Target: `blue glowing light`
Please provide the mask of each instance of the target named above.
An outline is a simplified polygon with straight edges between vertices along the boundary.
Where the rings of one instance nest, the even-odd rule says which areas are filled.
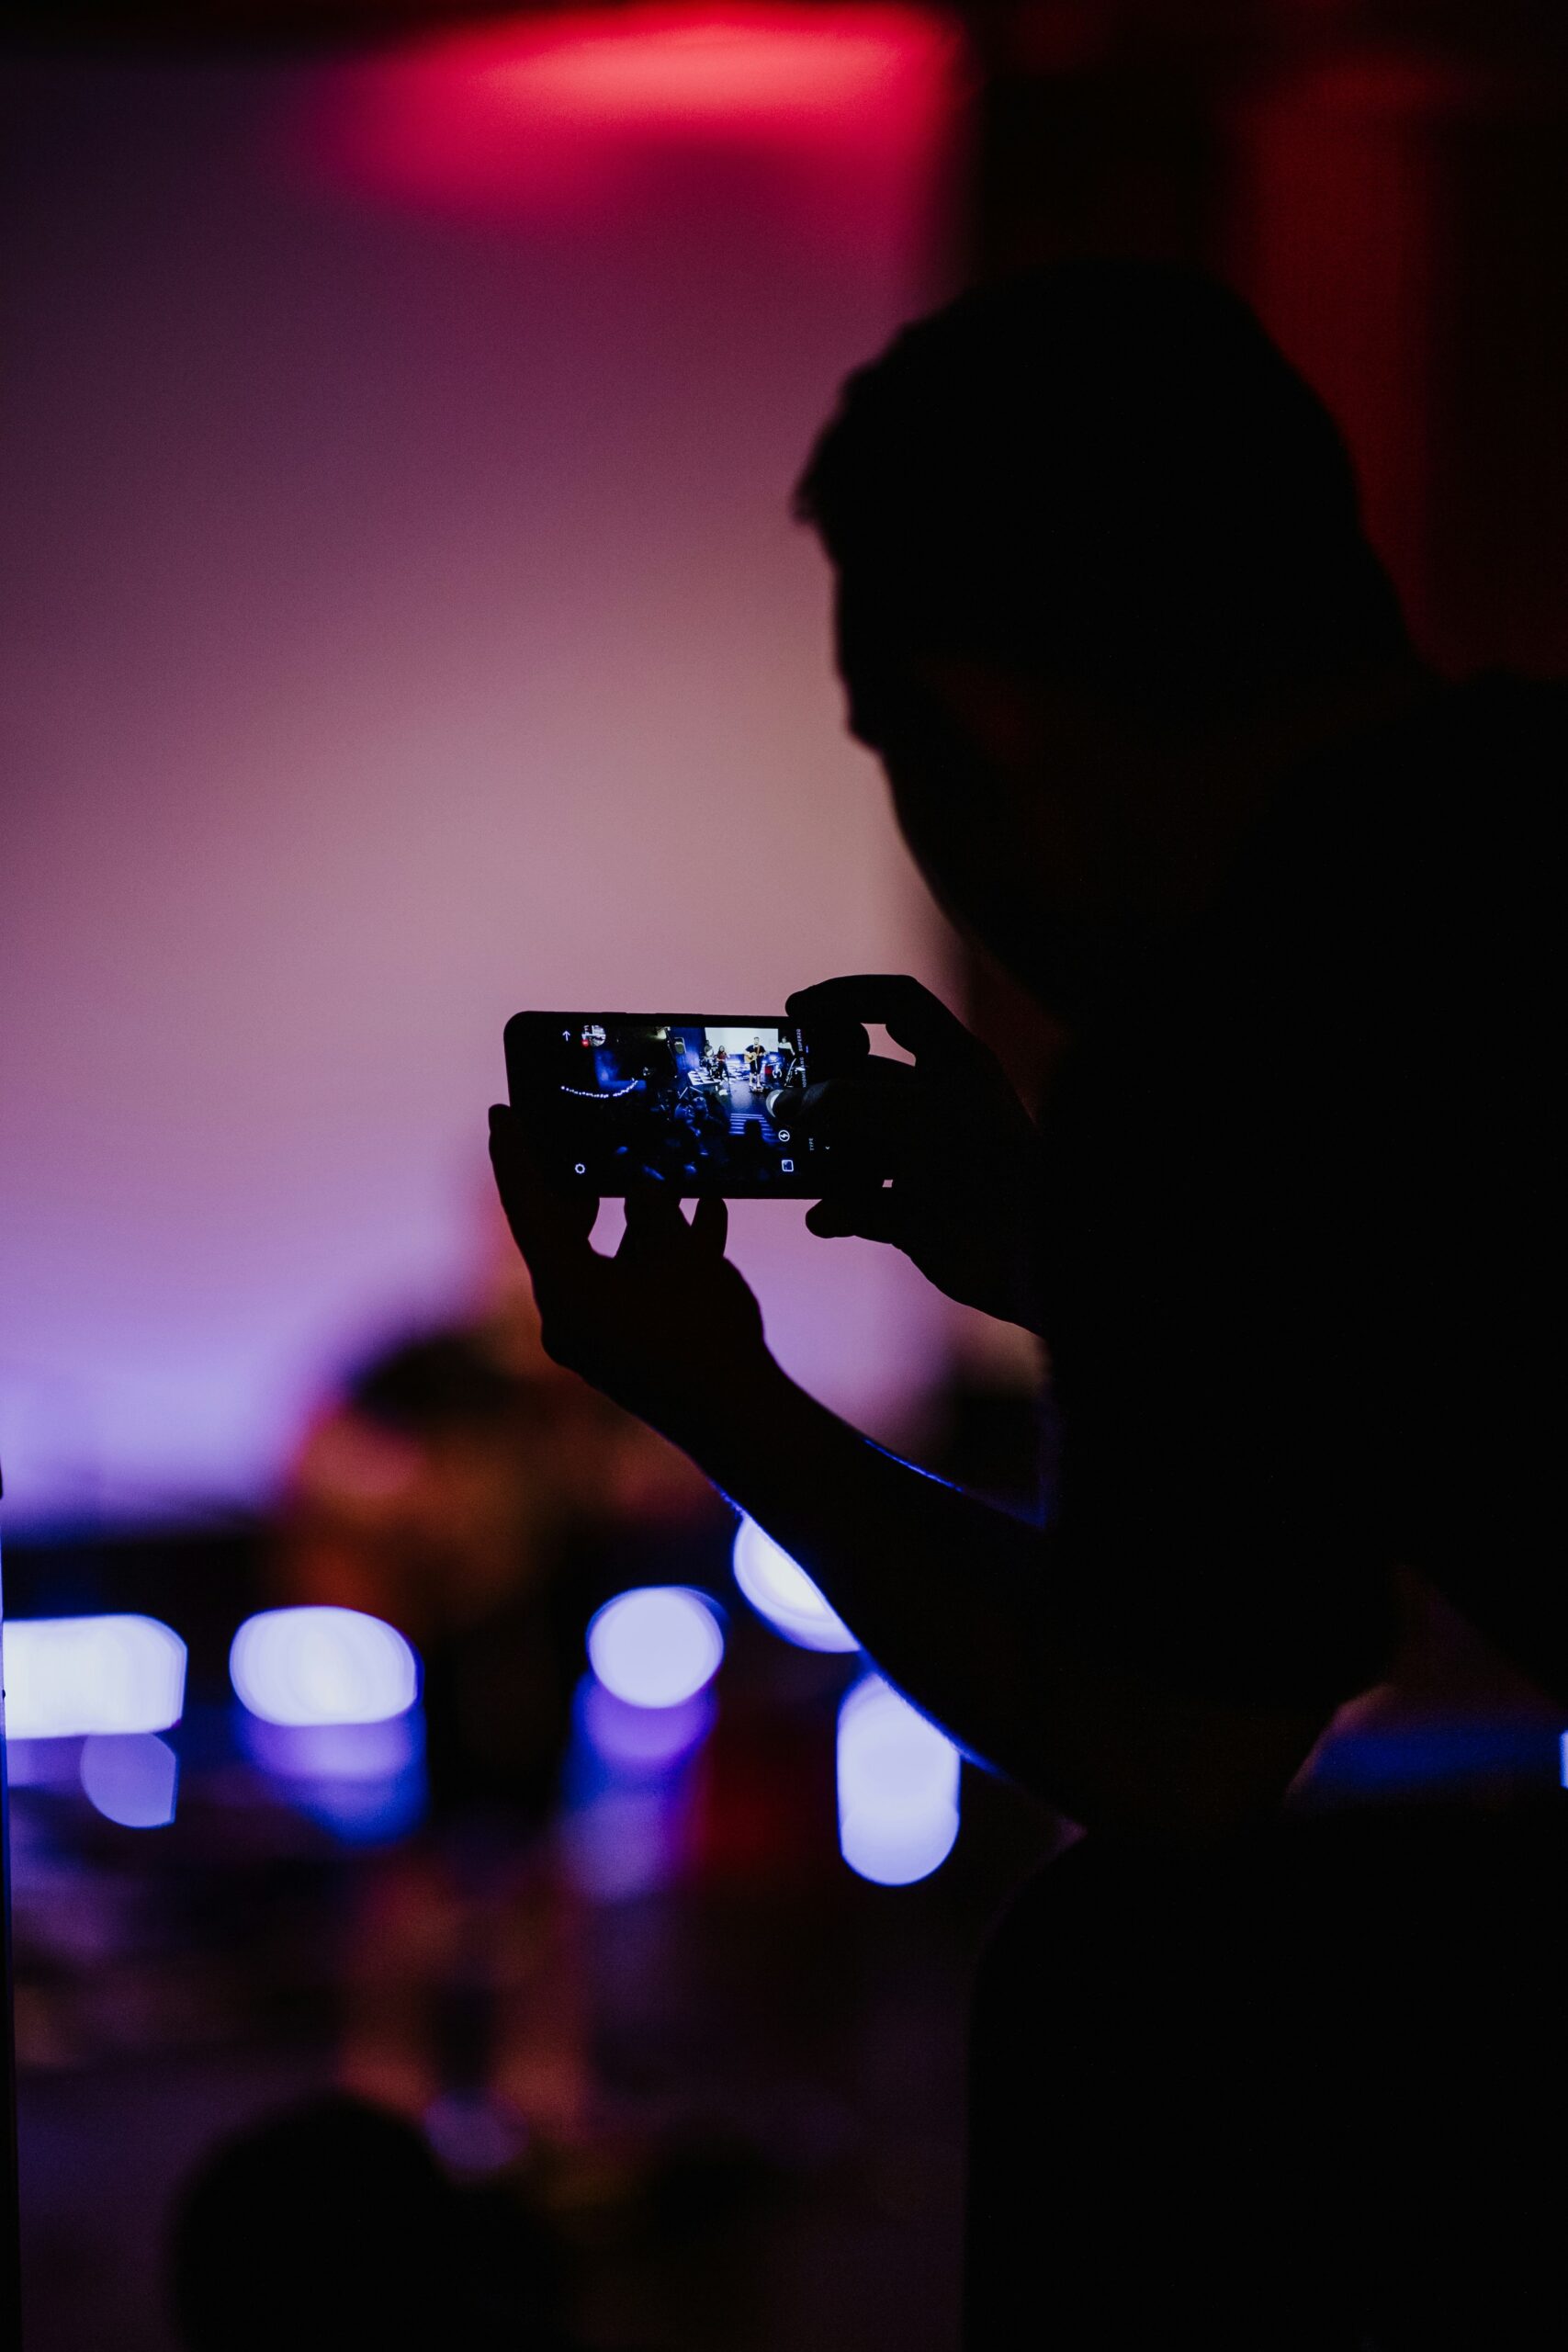
[[[837,1781],[840,1850],[847,1864],[863,1877],[883,1885],[908,1884],[931,1873],[950,1853],[958,1834],[961,1758],[952,1743],[875,1674],[867,1674],[846,1693],[840,1709],[837,1742]]]
[[[400,1715],[415,1702],[419,1687],[419,1664],[412,1646],[393,1627],[367,1613],[340,1607],[309,1606],[265,1611],[245,1620],[233,1639],[229,1668],[235,1692],[251,1713],[273,1724],[296,1726],[367,1724]]]
[[[345,1845],[370,1846],[392,1843],[407,1836],[419,1825],[428,1809],[429,1791],[422,1756],[418,1763],[403,1772],[381,1781],[320,1779],[299,1782],[292,1793],[296,1808]]]
[[[594,1673],[609,1693],[635,1707],[660,1709],[678,1706],[691,1699],[711,1680],[723,1658],[724,1638],[715,1612],[700,1594],[679,1587],[647,1587],[626,1591],[599,1610],[589,1625],[586,1646]]]
[[[436,2156],[455,2174],[479,2179],[505,2169],[522,2154],[529,2139],[525,2120],[510,2103],[490,2092],[450,2091],[437,2098],[424,2111],[423,2121],[426,2137]]]
[[[151,1733],[93,1734],[83,1741],[79,1769],[80,1785],[97,1812],[110,1821],[128,1828],[143,1829],[167,1826],[175,1819],[178,1769],[176,1757],[166,1742]]]
[[[693,1762],[716,1714],[714,1694],[705,1686],[678,1703],[658,1708],[634,1703],[614,1694],[592,1670],[581,1677],[574,1696],[571,1740],[563,1778],[562,1856],[572,1883],[592,1901],[612,1903],[648,1894],[677,1878],[688,1859],[692,1826]]]
[[[650,1778],[678,1767],[700,1745],[712,1724],[716,1707],[710,1690],[705,1688],[679,1704],[657,1707],[632,1703],[610,1691],[595,1675],[583,1678],[577,1712],[578,1728],[594,1757],[619,1779]]]
[[[240,1738],[252,1761],[275,1782],[279,1796],[347,1844],[369,1844],[393,1840],[409,1833],[425,1815],[429,1800],[423,1714],[417,1703],[393,1717],[351,1724],[279,1724],[242,1708],[239,1718]]]
[[[742,1518],[734,1539],[733,1567],[737,1584],[751,1606],[784,1638],[800,1646],[818,1651],[847,1653],[859,1648],[858,1642],[799,1566],[750,1518]]]
[[[7,1734],[15,1739],[75,1737],[86,1735],[154,1733],[178,1723],[183,1709],[186,1645],[166,1624],[144,1615],[107,1615],[7,1621],[4,1636]]]
[[[581,1810],[569,1815],[562,1826],[562,1854],[570,1880],[579,1892],[596,1903],[615,1903],[655,1892],[677,1877],[684,1857],[685,1824],[682,1810],[667,1788],[655,1784],[647,1788],[607,1789]]]
[[[6,1746],[6,1771],[10,1788],[36,1787],[65,1792],[79,1787],[80,1740],[70,1737],[17,1738],[7,1736]]]
[[[419,1763],[424,1749],[422,1714],[415,1708],[395,1717],[366,1723],[286,1724],[247,1713],[241,1718],[243,1741],[253,1760],[272,1777],[289,1781],[383,1781]]]

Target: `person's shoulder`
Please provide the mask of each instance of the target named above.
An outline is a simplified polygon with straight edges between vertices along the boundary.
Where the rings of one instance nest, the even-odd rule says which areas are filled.
[[[1522,749],[1537,746],[1547,756],[1561,756],[1568,748],[1568,680],[1537,677],[1500,668],[1486,670],[1449,684],[1436,702],[1433,716],[1445,729],[1457,729],[1461,738],[1476,735],[1483,741],[1503,737]]]
[[[1316,783],[1362,792],[1374,776],[1398,795],[1403,783],[1425,800],[1446,779],[1461,790],[1478,770],[1492,778],[1529,766],[1537,756],[1549,762],[1568,752],[1568,682],[1494,668],[1461,676],[1430,679],[1407,703],[1370,724],[1331,742],[1305,769]]]
[[[1495,669],[1438,682],[1409,707],[1333,746],[1313,776],[1314,814],[1324,831],[1340,842],[1351,835],[1358,841],[1362,872],[1382,888],[1399,875],[1407,888],[1424,880],[1435,888],[1450,867],[1454,882],[1478,885],[1489,868],[1506,874],[1521,860],[1547,859],[1560,831],[1557,804],[1568,755],[1568,683]]]
[[[1454,684],[1445,691],[1427,716],[1430,760],[1406,767],[1407,782],[1419,793],[1425,784],[1428,824],[1436,845],[1456,851],[1477,882],[1490,863],[1510,871],[1522,862],[1539,870],[1554,865],[1560,825],[1559,800],[1568,763],[1568,682],[1492,669]]]
[[[1509,712],[1539,713],[1552,718],[1558,725],[1568,727],[1568,679],[1531,675],[1507,667],[1489,667],[1450,683],[1450,693],[1476,703],[1495,705]]]
[[[1435,965],[1513,967],[1521,953],[1543,954],[1557,927],[1545,922],[1543,910],[1560,886],[1558,802],[1568,755],[1568,684],[1496,669],[1438,680],[1404,707],[1328,744],[1292,776],[1235,876],[1228,907],[1230,927],[1259,975],[1278,970],[1287,994],[1293,970],[1311,975],[1314,988],[1335,973],[1362,997],[1379,992],[1402,969],[1412,986]]]
[[[1391,968],[1403,957],[1408,988],[1451,1000],[1455,1020],[1463,1003],[1487,1023],[1506,1020],[1519,1035],[1555,1018],[1562,985],[1562,927],[1558,912],[1562,885],[1560,803],[1568,775],[1568,683],[1494,669],[1454,683],[1434,698],[1393,763],[1374,864]]]

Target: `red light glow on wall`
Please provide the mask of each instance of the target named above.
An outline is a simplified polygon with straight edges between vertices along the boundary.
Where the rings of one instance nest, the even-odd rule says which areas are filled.
[[[950,22],[926,10],[875,6],[693,8],[653,6],[579,12],[421,41],[330,75],[301,144],[313,173],[358,196],[477,220],[604,218],[636,207],[639,179],[696,152],[761,154],[783,167],[800,208],[852,228],[856,197],[931,150],[938,123],[950,113],[959,40]]]

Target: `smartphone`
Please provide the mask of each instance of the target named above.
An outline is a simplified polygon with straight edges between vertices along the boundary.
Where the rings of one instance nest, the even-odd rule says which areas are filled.
[[[782,1018],[525,1012],[513,1016],[505,1028],[509,1096],[548,1173],[571,1189],[614,1198],[649,1183],[664,1183],[680,1196],[818,1198],[830,1190],[829,1147],[813,1139],[802,1112],[809,1074],[809,1050],[799,1028]]]

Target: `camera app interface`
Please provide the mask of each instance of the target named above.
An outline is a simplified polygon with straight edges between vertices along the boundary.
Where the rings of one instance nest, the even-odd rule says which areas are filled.
[[[795,1028],[760,1023],[636,1023],[591,1016],[560,1027],[552,1042],[556,1130],[575,1178],[602,1193],[615,1194],[650,1175],[686,1193],[806,1193],[811,1191],[811,1144],[800,1132],[799,1114],[807,1077],[804,1047]]]

